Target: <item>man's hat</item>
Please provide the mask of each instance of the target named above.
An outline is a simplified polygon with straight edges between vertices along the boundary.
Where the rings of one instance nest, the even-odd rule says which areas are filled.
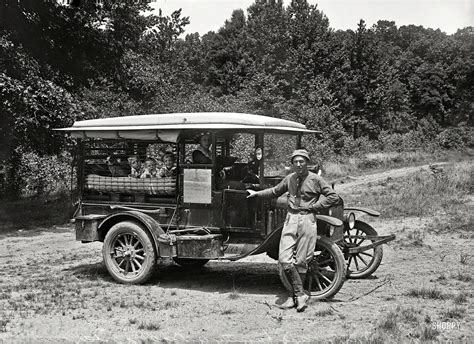
[[[303,157],[309,161],[310,161],[310,157],[308,151],[304,149],[298,149],[294,151],[291,156],[291,162],[293,162],[294,157],[298,156],[302,156]]]

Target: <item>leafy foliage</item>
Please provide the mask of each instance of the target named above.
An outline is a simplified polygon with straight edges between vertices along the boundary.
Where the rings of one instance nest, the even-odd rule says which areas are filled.
[[[399,27],[392,21],[379,21],[369,28],[362,19],[354,30],[336,31],[329,27],[329,18],[306,0],[294,0],[286,7],[281,0],[257,0],[245,11],[236,9],[220,29],[201,36],[195,32],[182,36],[190,19],[178,9],[168,16],[152,14],[146,1],[81,1],[78,6],[61,6],[55,1],[7,0],[0,3],[0,148],[0,160],[8,160],[9,170],[18,175],[23,154],[36,154],[38,158],[56,156],[65,148],[66,140],[51,129],[67,126],[78,119],[180,111],[219,111],[248,112],[295,120],[321,132],[318,138],[308,138],[304,145],[322,159],[338,155],[358,155],[375,150],[395,151],[438,148],[461,149],[472,145],[473,106],[474,44],[472,27],[463,28],[453,35],[413,25]]]

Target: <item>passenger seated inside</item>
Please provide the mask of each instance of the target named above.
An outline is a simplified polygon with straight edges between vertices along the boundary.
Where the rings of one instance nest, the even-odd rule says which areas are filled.
[[[108,156],[106,159],[107,165],[109,170],[112,177],[127,177],[130,172],[130,167],[123,163],[122,164],[121,158],[113,156]]]
[[[156,163],[155,159],[149,157],[145,160],[143,173],[140,176],[140,178],[153,178],[157,177],[157,174]]]
[[[163,149],[164,148],[159,148],[157,152],[157,156],[158,155],[155,160],[157,165],[157,170],[159,171],[163,166],[164,157],[166,153]]]
[[[199,145],[197,149],[192,153],[192,159],[194,164],[211,164],[212,162],[210,147],[211,145],[211,138],[209,134],[204,134],[200,136],[199,141]]]
[[[141,174],[143,173],[141,170],[141,163],[137,156],[135,155],[133,155],[129,157],[128,160],[130,167],[130,172],[129,177],[134,178],[140,178]]]
[[[166,152],[163,158],[163,165],[159,171],[159,176],[163,178],[166,177],[171,177],[176,176],[177,173],[176,168],[174,165],[175,163],[175,159],[174,154],[170,152]]]

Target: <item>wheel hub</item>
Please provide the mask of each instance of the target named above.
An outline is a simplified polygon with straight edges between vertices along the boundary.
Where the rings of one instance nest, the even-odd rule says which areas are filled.
[[[135,258],[135,254],[136,254],[134,247],[127,245],[124,250],[123,254],[125,259],[127,260],[131,260]]]

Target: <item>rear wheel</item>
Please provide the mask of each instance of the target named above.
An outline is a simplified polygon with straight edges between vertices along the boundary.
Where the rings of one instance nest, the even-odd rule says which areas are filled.
[[[108,271],[113,278],[120,283],[133,284],[139,284],[144,283],[152,276],[155,265],[156,255],[152,240],[146,230],[140,225],[134,222],[124,221],[116,224],[109,230],[104,240],[103,249],[103,256],[104,262]]]
[[[348,255],[347,266],[347,278],[358,279],[369,277],[374,272],[375,272],[381,263],[383,256],[383,247],[380,245],[365,251]],[[366,236],[378,236],[376,230],[366,223],[361,221],[356,221],[353,229],[345,228],[344,238],[345,246],[350,248],[363,246],[371,243],[374,241],[364,238]]]
[[[333,297],[340,289],[344,283],[346,271],[346,265],[343,254],[338,246],[326,237],[320,237],[317,241],[313,259],[308,264],[308,269],[305,280],[303,284],[304,289],[310,294],[312,299],[321,300]],[[280,272],[280,278],[287,289],[292,290],[289,282],[281,266],[279,264]]]
[[[202,259],[184,258],[180,258],[176,257],[172,259],[174,260],[174,262],[183,267],[198,267],[203,266],[210,260],[208,259]]]

